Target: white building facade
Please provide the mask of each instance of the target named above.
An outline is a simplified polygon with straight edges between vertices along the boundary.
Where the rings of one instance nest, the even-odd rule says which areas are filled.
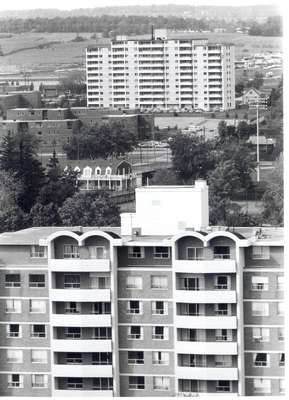
[[[227,228],[208,226],[208,188],[205,181],[198,180],[194,186],[143,187],[136,189],[136,212],[121,214],[121,227],[92,228],[76,227],[57,227],[35,228],[0,235],[1,283],[0,312],[0,396],[76,396],[81,397],[114,396],[131,397],[154,396],[193,396],[206,393],[216,395],[284,395],[284,326],[283,237],[282,228]]]
[[[230,44],[209,43],[207,38],[196,38],[193,33],[171,32],[164,29],[157,29],[150,35],[139,37],[118,36],[106,45],[96,45],[86,49],[87,93],[88,107],[133,109],[188,110],[200,109],[206,111],[235,109],[234,45]]]

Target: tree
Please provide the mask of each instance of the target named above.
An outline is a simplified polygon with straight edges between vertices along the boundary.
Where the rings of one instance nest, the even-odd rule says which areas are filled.
[[[266,185],[266,189],[262,199],[264,206],[264,210],[262,214],[263,219],[267,223],[278,226],[283,225],[284,217],[284,194],[283,183],[284,179],[283,174],[283,158],[281,155],[276,164],[275,169],[271,173],[269,177],[269,181]]]
[[[79,133],[74,134],[70,142],[64,145],[64,151],[66,152],[68,159],[87,159],[106,158],[110,156],[116,157],[125,154],[133,149],[138,142],[137,133],[125,126],[125,124],[121,122],[114,122],[110,124],[105,123],[91,127],[83,126]]]
[[[175,172],[170,169],[160,169],[162,170],[158,170],[153,176],[149,183],[151,184],[149,185],[177,185],[179,184],[179,180],[175,173]]]
[[[0,232],[17,231],[17,230],[27,228],[30,224],[30,222],[29,215],[24,212],[19,206],[15,205],[12,205],[0,210]]]
[[[82,94],[86,93],[86,83],[85,74],[81,71],[72,71],[65,77],[60,80],[60,83],[64,91],[65,92],[69,92],[73,94]]]
[[[18,132],[12,136],[11,134],[7,134],[3,139],[0,154],[0,167],[4,170],[15,174],[16,179],[20,181],[22,185],[22,191],[18,200],[18,204],[24,212],[29,212],[36,200],[36,198],[44,182],[44,172],[40,162],[38,161],[36,152],[37,150],[37,142],[34,138],[25,128],[18,129]]]
[[[264,81],[264,77],[263,73],[257,71],[254,76],[253,80],[248,83],[248,86],[251,87],[258,89],[262,86]]]
[[[235,90],[237,98],[238,97],[242,95],[244,90],[245,86],[243,82],[238,82],[235,86]]]
[[[18,201],[20,194],[23,189],[22,188],[21,182],[18,182],[16,178],[14,173],[6,171],[0,171],[0,210],[3,210],[13,206],[17,206]]]
[[[63,226],[118,226],[120,223],[119,209],[112,200],[108,193],[102,191],[98,192],[83,192],[77,193],[72,197],[67,199],[59,210],[59,214],[61,218]]]
[[[38,227],[43,226],[56,226],[61,225],[61,220],[58,212],[58,208],[56,204],[52,203],[46,204],[44,205],[40,203],[36,203],[32,208],[30,212],[31,224]]]
[[[195,180],[199,178],[206,178],[209,171],[213,169],[215,165],[214,146],[214,142],[204,142],[202,138],[188,136],[184,134],[178,134],[171,139],[170,144],[172,154],[172,158],[174,169],[184,183],[190,180]]]

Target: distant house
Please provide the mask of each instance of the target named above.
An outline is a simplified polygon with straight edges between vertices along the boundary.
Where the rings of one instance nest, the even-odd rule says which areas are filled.
[[[78,181],[80,186],[80,190],[102,190],[125,191],[136,188],[136,174],[132,172],[132,165],[128,161],[111,159],[110,160],[98,159],[91,162],[82,169],[77,164],[74,168],[74,170],[79,172]]]
[[[268,138],[262,135],[260,136],[259,137],[259,148],[261,152],[271,153],[273,150],[276,144],[276,140],[272,138]],[[252,137],[251,135],[247,141],[247,142],[255,146],[257,146],[257,138],[254,134]]]
[[[242,105],[248,105],[250,109],[251,108],[254,108],[257,102],[260,104],[260,108],[264,108],[265,106],[264,104],[268,98],[268,96],[255,88],[249,88],[244,92],[242,96],[236,98],[236,102]]]
[[[55,98],[61,95],[63,95],[63,90],[60,85],[48,85],[46,84],[42,86],[42,93],[44,98]]]

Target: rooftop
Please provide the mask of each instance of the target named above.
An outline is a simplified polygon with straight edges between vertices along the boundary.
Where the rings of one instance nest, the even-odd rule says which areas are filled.
[[[81,227],[35,227],[22,230],[15,232],[8,232],[0,234],[0,245],[34,245],[39,244],[40,239],[45,240],[53,233],[60,231],[71,231],[80,234],[94,230],[100,230],[111,234],[111,236],[120,237],[120,227]],[[204,235],[213,232],[222,231],[226,231],[234,234],[239,239],[251,239],[255,238],[254,244],[282,245],[282,242],[284,238],[284,229],[281,227],[238,227],[230,228],[222,226],[210,226],[206,232],[198,232]],[[169,240],[173,237],[169,235],[155,235],[133,236],[126,235],[121,238],[126,242],[132,241],[135,242],[144,242],[148,243],[158,241],[164,241]],[[181,232],[184,236],[197,231],[193,230],[187,229]],[[261,232],[257,238],[256,234],[257,231]]]

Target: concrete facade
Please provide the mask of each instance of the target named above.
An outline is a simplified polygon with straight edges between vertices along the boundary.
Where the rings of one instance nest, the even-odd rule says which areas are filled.
[[[122,227],[87,228],[83,227],[54,227],[34,228],[0,235],[0,322],[0,394],[4,396],[126,396],[130,397],[159,396],[195,396],[201,393],[243,395],[284,395],[284,336],[283,235],[282,228],[233,228],[206,226],[208,214],[200,212],[199,218],[187,219],[187,225],[181,229],[174,223],[179,219],[178,209],[183,206],[189,214],[192,204],[198,204],[201,198],[205,209],[207,187],[205,181],[197,181],[193,187],[145,188],[137,189],[146,199],[146,217],[150,217],[150,209],[170,191],[174,192],[175,214],[167,209],[167,218],[172,221],[167,234],[163,232],[166,222],[161,215],[158,224],[152,224],[150,233],[144,233],[148,222],[141,218],[144,211],[141,203],[137,204],[136,211],[130,222],[122,215]],[[202,231],[196,229],[202,225]]]
[[[118,36],[107,45],[101,44],[88,48],[86,52],[87,87],[87,103],[89,107],[132,109],[139,107],[143,109],[171,109],[178,111],[185,109],[201,109],[205,111],[224,110],[235,109],[234,45],[229,44],[209,43],[207,39],[195,37],[192,33],[182,32],[171,32],[164,29],[157,29],[150,35],[132,37]]]

